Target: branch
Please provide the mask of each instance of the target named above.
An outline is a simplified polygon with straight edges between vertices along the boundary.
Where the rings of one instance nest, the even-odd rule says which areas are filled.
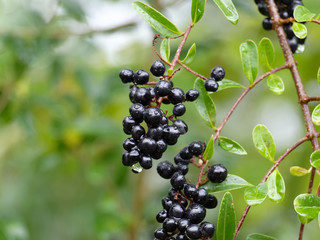
[[[229,111],[226,116],[223,120],[219,126],[216,130],[216,133],[214,137],[214,141],[216,141],[219,136],[222,129],[225,125],[232,114],[236,108],[249,91],[261,81],[265,78],[273,74],[274,73],[284,69],[289,68],[289,67],[286,63],[285,65],[275,68],[266,73],[262,75],[253,82],[253,84],[248,87],[240,96],[236,101]]]
[[[176,62],[188,71],[195,75],[196,76],[204,80],[206,80],[208,79],[204,76],[194,71],[184,64],[179,60]]]
[[[310,21],[315,23],[320,24],[320,20],[311,19],[313,20]]]
[[[303,143],[310,139],[308,136],[305,136],[292,146],[281,156],[278,159],[273,165],[264,177],[261,182],[261,183],[266,182],[268,178],[284,159],[295,149]],[[241,218],[237,226],[234,238],[234,240],[236,239],[240,229],[250,209],[250,207],[248,204],[244,212],[243,213]]]

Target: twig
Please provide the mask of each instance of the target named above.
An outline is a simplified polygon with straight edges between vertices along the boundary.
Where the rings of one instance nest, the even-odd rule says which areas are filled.
[[[310,21],[318,24],[320,24],[320,20],[313,19]]]
[[[204,76],[194,71],[184,64],[179,60],[176,62],[188,71],[195,75],[196,76],[204,80],[206,80],[208,79]]]

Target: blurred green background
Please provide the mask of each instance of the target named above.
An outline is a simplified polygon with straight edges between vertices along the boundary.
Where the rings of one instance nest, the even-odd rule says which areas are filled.
[[[122,143],[126,136],[122,131],[122,119],[127,115],[130,104],[128,97],[128,86],[123,85],[117,75],[122,68],[147,69],[156,58],[150,46],[154,32],[134,11],[130,1],[122,0],[0,0],[0,198],[0,240],[121,240],[125,239],[136,240],[152,239],[153,230],[159,226],[154,219],[161,206],[161,198],[167,194],[169,182],[158,177],[154,168],[137,176],[121,164]],[[237,141],[247,150],[248,155],[239,157],[217,148],[212,162],[219,162],[226,165],[230,173],[239,175],[253,184],[258,184],[272,164],[261,157],[254,148],[251,137],[252,128],[259,123],[265,124],[274,135],[278,157],[305,134],[303,117],[297,101],[296,92],[288,70],[280,74],[285,82],[286,92],[278,97],[269,91],[265,81],[258,85],[239,106],[221,134]],[[194,41],[197,45],[197,55],[190,67],[204,75],[209,75],[211,68],[221,64],[226,70],[226,78],[248,85],[242,70],[239,54],[239,45],[249,38],[257,42],[265,35],[273,40],[277,55],[275,66],[283,65],[284,60],[274,33],[264,31],[261,26],[262,17],[258,12],[253,1],[234,0],[239,12],[240,20],[237,26],[230,24],[210,0],[204,17],[192,31],[182,55]],[[263,205],[252,208],[239,235],[239,239],[245,239],[248,233],[258,232],[276,237],[280,240],[297,239],[299,224],[292,203],[295,196],[307,191],[309,176],[298,178],[290,175],[289,168],[295,164],[309,169],[310,143],[305,143],[291,154],[279,168],[286,181],[286,199],[280,204],[274,204],[267,200]],[[316,25],[308,24],[309,33],[305,53],[296,55],[307,92],[312,96],[320,95],[316,75],[320,62],[320,28]],[[212,132],[200,119],[193,104],[189,102],[187,113],[183,118],[189,125],[189,133],[181,137],[178,144],[170,147],[162,159],[172,161],[175,154],[192,140],[208,140]],[[190,0],[145,1],[169,17],[182,31],[190,21]],[[219,123],[242,90],[229,89],[212,95],[217,107]],[[195,77],[182,69],[174,79],[175,85],[185,90],[191,88]],[[319,240],[318,222],[314,221],[305,227],[305,240]],[[233,192],[238,220],[245,207],[242,189]],[[320,12],[320,2],[316,0],[304,1],[306,6],[316,12]],[[216,222],[218,209],[208,211],[207,220]],[[190,170],[190,179],[195,179],[197,172]],[[179,41],[172,41],[172,50],[176,49]],[[320,176],[316,176],[315,185],[319,184]],[[223,195],[217,194],[219,201]],[[312,109],[316,103],[310,103]],[[260,69],[261,74],[266,70]]]

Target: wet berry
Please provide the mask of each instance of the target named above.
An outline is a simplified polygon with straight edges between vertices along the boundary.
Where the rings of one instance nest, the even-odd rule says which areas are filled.
[[[158,77],[163,76],[163,73],[164,75],[166,68],[165,70],[165,66],[161,61],[157,60],[153,62],[150,68],[150,72],[155,76]]]
[[[221,164],[215,164],[211,166],[210,165],[207,176],[211,182],[218,183],[220,183],[224,181],[227,177],[228,173],[226,168]]]

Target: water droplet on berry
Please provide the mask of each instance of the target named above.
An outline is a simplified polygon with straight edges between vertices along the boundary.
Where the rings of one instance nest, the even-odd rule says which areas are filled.
[[[140,164],[141,163],[137,163],[133,165],[132,164],[132,168],[131,166],[133,172],[139,174],[137,173],[141,173],[143,169]]]

